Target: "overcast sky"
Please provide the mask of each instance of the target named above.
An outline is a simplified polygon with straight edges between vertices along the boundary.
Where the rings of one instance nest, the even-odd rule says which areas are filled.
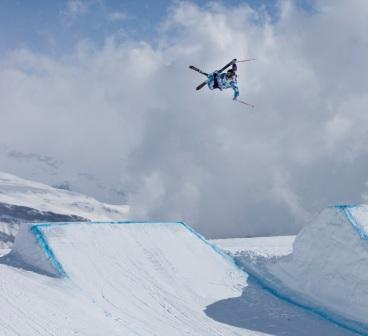
[[[296,233],[323,207],[334,204],[363,202],[367,199],[368,173],[368,66],[368,4],[367,0],[301,1],[224,1],[220,2],[71,0],[66,1],[21,1],[0,0],[0,145],[25,153],[34,153],[63,162],[68,171],[85,172],[97,177],[103,184],[120,186],[133,210],[133,219],[166,220],[184,220],[208,237],[221,237]],[[193,89],[205,78],[187,68],[191,63],[210,72],[235,57],[239,59],[254,57],[256,62],[239,64],[240,98],[256,105],[254,110],[232,101],[232,92],[209,91],[206,87],[198,93]],[[16,173],[29,178],[29,168],[18,167]],[[93,196],[103,198],[97,191]],[[5,167],[5,157],[0,162]]]

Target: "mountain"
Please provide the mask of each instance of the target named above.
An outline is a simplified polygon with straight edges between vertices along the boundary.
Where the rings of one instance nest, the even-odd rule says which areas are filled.
[[[109,170],[103,175],[100,170],[94,170],[95,166],[91,165],[88,169],[79,167],[72,166],[59,157],[55,157],[45,153],[29,151],[13,147],[0,143],[0,166],[2,171],[7,171],[27,179],[41,182],[56,188],[72,191],[91,196],[104,203],[117,204],[123,204],[127,202],[127,197],[122,186],[118,182],[120,177],[115,175],[121,172],[117,169],[113,172]]]
[[[0,172],[0,247],[6,248],[10,247],[18,230],[21,223],[32,222],[60,222],[81,221],[94,220],[92,221],[122,220],[127,218],[129,211],[129,206],[125,205],[113,205],[102,203],[91,197],[83,195],[79,193],[56,188],[40,183],[27,180],[4,172]]]

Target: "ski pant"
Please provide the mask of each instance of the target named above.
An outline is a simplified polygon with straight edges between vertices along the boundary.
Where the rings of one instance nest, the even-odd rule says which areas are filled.
[[[218,88],[219,88],[217,77],[218,77],[218,73],[216,72],[209,74],[208,77],[208,86],[210,90],[212,90]]]

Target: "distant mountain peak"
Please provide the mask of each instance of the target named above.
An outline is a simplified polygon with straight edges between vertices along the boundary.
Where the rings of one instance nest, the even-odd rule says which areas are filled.
[[[79,193],[63,189],[51,187],[45,184],[24,179],[8,173],[0,172],[0,241],[7,242],[12,242],[19,226],[23,223],[36,222],[84,221],[88,220],[99,221],[126,220],[129,213],[129,206],[125,205],[113,205],[100,202],[93,198]]]

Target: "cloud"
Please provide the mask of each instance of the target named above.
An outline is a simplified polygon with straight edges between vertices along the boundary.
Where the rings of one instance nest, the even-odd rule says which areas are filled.
[[[88,12],[88,6],[86,1],[84,0],[68,0],[66,4],[65,10],[61,13],[66,17],[72,19],[73,19],[84,14]]]
[[[275,199],[275,201],[286,206],[289,212],[294,218],[295,222],[305,222],[311,219],[309,214],[304,208],[299,196],[295,193],[290,185],[290,177],[282,174],[281,170],[277,171],[274,177],[273,189],[269,192]]]
[[[123,21],[127,19],[128,18],[128,14],[125,12],[119,11],[116,11],[109,13],[108,18],[111,21]]]
[[[73,54],[63,58],[55,58],[25,50],[17,50],[0,65],[0,143],[5,143],[15,151],[56,158],[64,163],[65,181],[72,172],[92,174],[105,186],[117,187],[125,193],[137,219],[185,220],[209,237],[285,234],[296,233],[316,211],[327,205],[342,202],[356,203],[366,198],[368,125],[366,111],[368,78],[363,75],[368,55],[367,21],[368,3],[357,1],[346,6],[345,1],[321,1],[312,13],[296,7],[292,1],[281,1],[278,20],[272,20],[264,9],[255,10],[246,5],[225,7],[219,4],[200,6],[187,2],[179,2],[172,6],[166,20],[161,26],[157,43],[117,40],[112,36],[100,47],[92,41],[81,41]],[[205,88],[198,93],[193,89],[205,78],[187,68],[191,63],[209,72],[235,57],[242,58],[256,57],[258,61],[239,65],[239,85],[242,99],[256,105],[254,111],[231,101],[231,92],[212,92]],[[18,167],[18,174],[32,178],[30,167]],[[0,158],[2,168],[8,165],[6,158]],[[102,198],[98,190],[90,189],[95,196]]]

